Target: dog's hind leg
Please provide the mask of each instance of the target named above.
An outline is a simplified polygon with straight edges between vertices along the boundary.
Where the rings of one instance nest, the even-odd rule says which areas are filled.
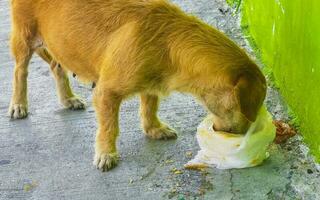
[[[8,113],[12,119],[21,119],[27,117],[28,113],[27,87],[28,65],[33,53],[31,46],[30,37],[31,36],[24,32],[13,31],[11,38],[11,48],[13,56],[15,59],[15,64],[13,82],[13,93]]]
[[[165,140],[178,138],[177,137],[176,131],[171,128],[167,125],[160,121],[157,115],[158,108],[159,104],[159,97],[154,95],[145,94],[141,94],[141,107],[140,112],[142,124],[142,126],[147,137],[151,138],[152,139],[160,139]]]
[[[37,50],[36,48],[36,53],[45,61],[50,64],[50,67],[55,79],[56,85],[57,90],[60,101],[63,105],[64,107],[75,110],[82,109],[84,109],[86,104],[85,104],[84,100],[83,100],[73,93],[72,89],[71,88],[68,76],[67,71],[63,69],[60,64],[56,62],[45,48],[38,48]]]

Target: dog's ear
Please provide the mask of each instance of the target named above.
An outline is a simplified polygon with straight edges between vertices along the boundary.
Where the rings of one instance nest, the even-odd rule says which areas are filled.
[[[256,72],[249,72],[241,73],[236,80],[235,88],[234,92],[241,110],[241,111],[244,115],[249,121],[253,122],[256,120],[258,112],[263,103],[264,100],[266,96],[266,82],[265,78],[260,71]]]

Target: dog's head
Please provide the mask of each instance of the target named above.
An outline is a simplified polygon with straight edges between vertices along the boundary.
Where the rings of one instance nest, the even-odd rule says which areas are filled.
[[[253,68],[232,74],[231,75],[231,84],[221,84],[217,88],[207,91],[202,95],[202,99],[209,110],[214,115],[213,128],[217,131],[223,131],[232,133],[243,134],[248,130],[250,124],[256,120],[258,112],[262,105],[266,95],[266,81],[260,70],[256,66]]]

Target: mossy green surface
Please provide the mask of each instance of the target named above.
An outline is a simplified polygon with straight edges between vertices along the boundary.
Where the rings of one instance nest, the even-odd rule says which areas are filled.
[[[320,162],[320,15],[318,11],[320,7],[320,0],[310,0],[306,1],[298,0],[242,0],[242,26],[245,33],[251,36],[250,42],[256,50],[266,67],[264,71],[273,76],[274,83],[280,90],[286,101],[294,113],[295,119],[299,122],[300,130],[304,137],[312,152]],[[236,4],[239,0],[229,0],[227,2]]]

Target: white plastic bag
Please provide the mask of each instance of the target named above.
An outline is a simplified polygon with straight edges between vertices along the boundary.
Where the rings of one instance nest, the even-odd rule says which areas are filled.
[[[197,136],[196,136],[201,149],[193,160],[189,161],[185,166],[187,168],[194,168],[196,166],[211,166],[220,169],[245,168],[260,165],[269,155],[267,149],[270,144],[274,140],[276,129],[272,122],[272,118],[264,106],[263,106],[259,112],[257,119],[250,127],[245,135],[235,134],[220,132],[215,132],[212,127],[212,116],[208,116],[198,127]]]

